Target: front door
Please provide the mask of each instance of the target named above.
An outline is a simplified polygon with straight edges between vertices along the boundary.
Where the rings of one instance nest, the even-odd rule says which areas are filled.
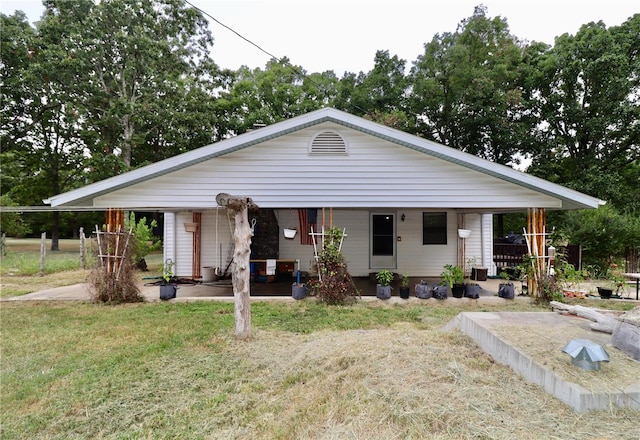
[[[371,269],[396,269],[396,234],[395,213],[389,212],[376,212],[370,214],[370,265]]]

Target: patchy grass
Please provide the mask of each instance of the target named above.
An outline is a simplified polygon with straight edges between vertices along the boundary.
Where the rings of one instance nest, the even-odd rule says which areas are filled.
[[[478,312],[478,305],[431,303],[397,306],[375,303],[336,308],[305,301],[293,303],[256,303],[252,305],[253,340],[241,343],[234,338],[233,304],[208,302],[142,304],[107,306],[85,303],[61,303],[5,302],[0,309],[2,326],[0,416],[1,438],[61,439],[78,438],[326,439],[394,439],[417,438],[444,439],[501,439],[578,438],[625,439],[636,438],[637,411],[613,409],[587,414],[577,414],[536,386],[526,383],[508,368],[498,365],[461,332],[444,332],[439,329],[465,307]],[[545,311],[529,304],[481,305],[485,311]]]
[[[8,238],[7,243],[7,255],[0,257],[0,297],[6,297],[22,295],[41,290],[86,282],[90,267],[93,262],[90,249],[87,250],[87,270],[82,269],[80,261],[80,241],[67,239],[59,241],[59,251],[50,251],[51,240],[47,240],[47,247],[44,266],[44,275],[40,276],[40,239],[14,239]],[[161,272],[161,254],[152,254],[146,259],[151,271]],[[139,273],[138,279],[145,275]]]

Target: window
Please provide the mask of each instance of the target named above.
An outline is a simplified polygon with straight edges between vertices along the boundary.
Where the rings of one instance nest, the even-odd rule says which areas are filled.
[[[423,212],[423,245],[440,244],[447,245],[447,212],[431,212],[429,213]]]

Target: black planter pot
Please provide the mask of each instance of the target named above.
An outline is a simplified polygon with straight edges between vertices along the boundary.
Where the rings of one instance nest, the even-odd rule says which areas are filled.
[[[410,295],[410,287],[406,286],[408,287],[400,287],[399,294],[401,299],[408,299]]]
[[[476,284],[466,284],[465,287],[464,297],[475,299],[478,299],[480,295],[481,289],[482,289],[480,285]]]
[[[304,299],[307,295],[307,289],[305,285],[303,284],[298,285],[297,283],[293,283],[292,288],[292,297],[297,300],[299,300]]]
[[[463,284],[453,284],[452,289],[452,296],[456,298],[461,298],[464,296],[465,290],[465,285]]]
[[[498,296],[505,299],[514,299],[515,295],[515,288],[513,284],[514,283],[502,283],[500,284],[499,285]]]
[[[415,294],[417,298],[423,299],[427,299],[431,298],[432,294],[433,286],[429,285],[425,283],[419,283],[421,284],[416,284],[415,289]]]
[[[160,299],[163,300],[168,300],[176,298],[177,285],[173,284],[167,284],[165,285],[160,285]]]
[[[613,290],[608,288],[598,287],[597,288],[598,292],[601,298],[604,299],[610,299],[613,293]]]
[[[391,298],[391,286],[383,286],[379,284],[376,287],[376,296],[377,298],[385,300]]]
[[[437,286],[433,286],[432,295],[434,299],[447,299],[448,295],[448,287],[444,285],[435,285]]]

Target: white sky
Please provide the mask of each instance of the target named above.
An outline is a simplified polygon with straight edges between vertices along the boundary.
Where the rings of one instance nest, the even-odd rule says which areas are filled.
[[[396,55],[405,60],[407,68],[423,51],[423,45],[431,40],[436,33],[453,32],[460,21],[472,15],[475,6],[481,3],[488,7],[489,17],[500,16],[506,18],[512,34],[523,40],[553,43],[555,37],[566,33],[575,34],[582,24],[602,20],[608,27],[619,25],[640,10],[637,0],[450,0],[443,1],[417,0],[321,0],[188,0],[276,57],[286,56],[296,65],[302,66],[308,73],[332,70],[340,77],[346,71],[357,73],[371,71],[376,50],[388,50],[391,56]],[[211,30],[214,36],[213,58],[220,67],[236,69],[242,65],[263,68],[270,57],[217,23],[211,22]],[[41,0],[0,0],[0,11],[10,15],[17,9],[24,11],[31,21],[36,21],[43,12]]]

